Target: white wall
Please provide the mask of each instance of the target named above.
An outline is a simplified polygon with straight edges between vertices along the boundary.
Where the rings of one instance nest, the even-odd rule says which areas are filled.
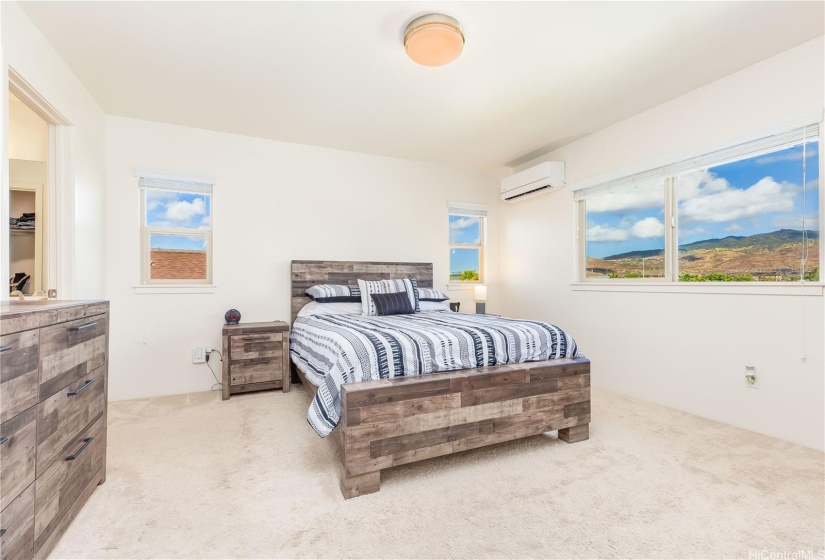
[[[239,308],[245,321],[289,320],[289,262],[294,259],[369,260],[433,262],[436,287],[444,290],[449,274],[447,201],[490,203],[488,263],[489,282],[497,284],[498,258],[497,174],[286,143],[117,117],[107,117],[107,283],[112,315],[111,328],[110,398],[114,400],[210,389],[214,381],[206,365],[191,365],[191,348],[198,345],[220,348],[224,311]],[[139,282],[139,193],[133,171],[136,166],[185,172],[213,174],[216,178],[214,194],[214,252],[213,275],[217,290],[214,294],[163,295],[137,295],[132,288]],[[472,292],[449,292],[468,306],[472,304]],[[495,291],[491,290],[490,310],[498,307]],[[213,367],[220,372],[217,356]]]
[[[105,253],[104,209],[105,145],[105,117],[100,107],[50,44],[15,2],[0,2],[0,38],[2,42],[4,63],[15,70],[45,99],[71,122],[74,139],[74,184],[69,193],[74,209],[73,243],[71,247],[74,291],[71,296],[78,299],[103,297],[105,293],[104,257]],[[4,192],[1,216],[5,221],[8,211],[8,195]],[[4,169],[4,187],[8,180],[8,169]],[[3,258],[3,271],[6,278],[7,264]],[[4,234],[4,255],[8,234]],[[4,90],[2,97],[6,101],[7,95]]]
[[[575,247],[574,206],[570,190],[502,207],[501,274],[505,314],[548,320],[569,330],[592,361],[593,384],[822,450],[825,426],[823,399],[825,363],[823,359],[823,298],[795,296],[593,292],[574,291],[571,287]],[[566,161],[569,183],[596,176],[764,126],[824,105],[825,97],[825,40],[819,38],[591,135],[529,164],[544,160]],[[743,383],[744,365],[755,365],[762,376],[761,389],[747,389]]]
[[[9,133],[8,157],[12,159],[47,162],[48,136],[48,123],[12,94],[9,94]]]

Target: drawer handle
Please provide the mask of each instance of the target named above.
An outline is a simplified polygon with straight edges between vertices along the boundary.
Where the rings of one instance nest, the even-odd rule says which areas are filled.
[[[14,347],[11,345],[3,345],[5,346],[0,346],[0,352],[4,352],[12,349]]]
[[[263,335],[253,336],[247,335],[242,338],[243,342],[251,341],[255,341],[270,340],[270,336],[268,335]]]
[[[67,396],[74,396],[80,393],[86,389],[90,386],[95,383],[96,379],[91,379],[93,380],[88,380],[79,388],[73,391],[67,393]]]
[[[83,444],[74,454],[67,456],[65,460],[68,461],[75,460],[85,449],[93,440],[93,437],[90,437],[83,440],[84,442]]]
[[[97,321],[93,321],[93,322],[86,323],[82,325],[74,326],[68,328],[67,330],[70,331],[80,331],[93,326],[97,325]]]
[[[246,359],[244,363],[248,364],[267,363],[271,362],[274,360],[271,358],[258,358],[254,359],[251,359],[247,360]]]
[[[5,444],[8,440],[9,442],[10,438],[5,436],[1,437],[0,438],[0,445]]]

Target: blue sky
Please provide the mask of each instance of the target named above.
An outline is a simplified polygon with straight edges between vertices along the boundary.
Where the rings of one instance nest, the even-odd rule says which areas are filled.
[[[450,215],[449,220],[450,244],[463,243],[471,243],[478,244],[481,232],[481,218],[477,217]],[[450,250],[450,272],[461,272],[467,270],[479,271],[479,250],[469,249],[454,248]]]
[[[769,154],[680,175],[677,180],[679,245],[705,239],[744,236],[784,229],[802,229],[803,202],[802,175],[802,145]],[[664,209],[663,180],[629,190],[587,200],[587,256],[600,257],[631,251],[664,248]],[[806,146],[806,169],[805,212],[807,229],[818,229],[819,190],[818,143],[814,142]]]
[[[164,228],[188,230],[207,230],[211,228],[211,196],[207,194],[194,194],[171,191],[147,189],[146,194],[146,214],[148,226]],[[200,237],[195,237],[183,235],[162,235],[152,234],[150,240],[150,248],[205,250],[204,239]]]

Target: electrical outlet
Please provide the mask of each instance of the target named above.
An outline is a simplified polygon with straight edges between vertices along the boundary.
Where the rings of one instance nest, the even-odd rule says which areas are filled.
[[[745,373],[744,378],[746,387],[753,388],[757,389],[760,388],[760,377],[756,371],[755,366],[745,366]]]
[[[206,359],[205,358],[206,353],[204,347],[195,347],[192,351],[192,363],[205,363]]]

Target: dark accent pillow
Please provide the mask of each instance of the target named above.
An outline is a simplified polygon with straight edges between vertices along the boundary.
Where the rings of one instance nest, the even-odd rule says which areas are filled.
[[[404,314],[413,314],[415,311],[410,300],[408,293],[406,291],[383,294],[373,293],[371,297],[374,303],[376,309],[377,315],[382,316]]]
[[[358,286],[334,285],[315,285],[305,291],[306,295],[315,301],[322,303],[351,302],[361,302],[361,294]]]

